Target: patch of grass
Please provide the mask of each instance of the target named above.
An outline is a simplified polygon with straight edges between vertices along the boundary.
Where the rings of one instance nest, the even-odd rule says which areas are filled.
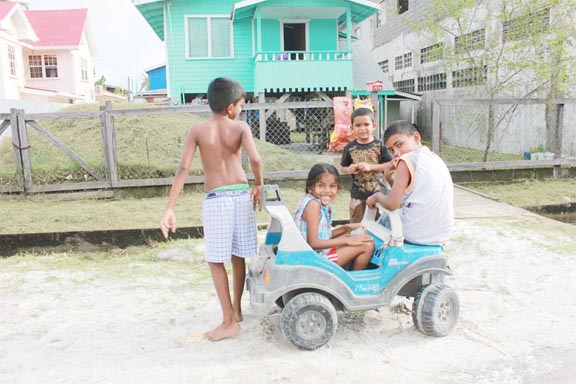
[[[467,187],[496,198],[506,203],[521,207],[555,204],[559,204],[571,202],[576,202],[576,179],[548,179],[546,180],[528,180],[511,183],[504,183],[500,184],[494,183],[488,183],[468,184]]]
[[[463,163],[484,162],[484,151],[482,150],[460,147],[451,146],[451,145],[442,144],[440,148],[440,152],[439,154],[445,162],[449,164],[454,163]],[[512,154],[496,152],[489,152],[487,159],[487,161],[508,161],[521,160],[524,158],[519,154]],[[423,142],[426,146],[430,147],[430,142]]]
[[[4,200],[0,206],[0,234],[80,231],[149,228],[159,228],[159,223],[167,202],[168,197],[157,197],[141,199],[130,198],[102,200],[52,201],[42,196],[33,198],[23,198]],[[198,226],[202,224],[201,210],[204,193],[200,191],[183,191],[177,202],[175,209],[179,227]],[[347,220],[349,216],[348,210],[349,192],[343,188],[334,202],[333,220]],[[304,196],[304,192],[303,188],[282,188],[282,192],[288,208],[290,212],[294,212],[300,199]],[[266,212],[257,212],[256,218],[258,223],[267,223],[269,219]]]
[[[440,155],[446,163],[459,163],[480,162],[484,162],[484,151],[480,150],[457,147],[446,145],[441,145]],[[487,157],[487,161],[505,161],[522,160],[522,155],[516,154],[511,154],[495,152],[490,152]]]

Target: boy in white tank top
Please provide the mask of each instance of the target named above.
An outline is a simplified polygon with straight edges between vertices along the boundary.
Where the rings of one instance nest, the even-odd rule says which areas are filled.
[[[453,183],[447,167],[441,158],[422,145],[420,135],[412,124],[400,120],[390,124],[384,134],[384,143],[394,158],[395,178],[389,181],[392,185],[392,190],[388,196],[378,192],[367,199],[367,205],[372,208],[377,202],[389,210],[401,209],[400,213],[405,239],[411,243],[427,245],[436,245],[447,241],[452,233],[454,217],[453,202]]]

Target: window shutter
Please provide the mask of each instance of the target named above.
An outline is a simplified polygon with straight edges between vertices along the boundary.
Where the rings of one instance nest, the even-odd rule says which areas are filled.
[[[211,18],[211,43],[212,57],[231,57],[230,34],[230,23],[229,19],[225,18]]]
[[[208,57],[208,47],[207,24],[207,19],[201,18],[189,18],[188,21],[189,50],[189,57]]]

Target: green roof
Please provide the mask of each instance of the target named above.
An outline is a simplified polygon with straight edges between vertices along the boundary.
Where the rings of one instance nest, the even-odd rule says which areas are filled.
[[[164,40],[164,5],[169,0],[132,0],[135,6],[162,41]],[[368,0],[342,0],[351,4],[351,18],[353,23],[359,23],[375,13],[380,9],[380,6]],[[257,6],[270,0],[244,0],[234,4],[231,10],[231,18],[235,19],[252,18]],[[346,13],[343,13],[338,20],[340,22],[346,22]]]
[[[164,22],[163,9],[165,0],[133,0],[134,4],[138,10],[146,20],[160,39],[164,42]]]

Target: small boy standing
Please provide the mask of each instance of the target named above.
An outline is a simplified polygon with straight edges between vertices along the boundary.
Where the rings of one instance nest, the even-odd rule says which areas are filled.
[[[242,321],[241,300],[245,282],[245,258],[253,256],[257,251],[257,232],[254,209],[262,207],[263,167],[248,125],[244,122],[235,120],[240,113],[245,99],[244,89],[237,81],[225,78],[217,78],[211,82],[208,88],[208,101],[212,114],[211,118],[192,127],[188,132],[185,149],[171,188],[168,204],[160,223],[161,232],[166,239],[169,232],[175,233],[176,220],[173,208],[189,174],[196,149],[199,149],[204,173],[205,196],[202,209],[206,255],[223,315],[223,323],[211,331],[202,334],[204,339],[214,341],[235,335],[241,330],[238,322]],[[241,152],[242,147],[246,151],[255,180],[250,192],[247,176],[242,167]],[[230,296],[228,277],[224,263],[232,260],[234,301]]]
[[[356,139],[347,144],[343,151],[340,165],[342,173],[351,174],[352,179],[350,203],[350,223],[361,223],[366,206],[366,200],[373,194],[382,190],[387,190],[384,174],[391,166],[392,158],[382,141],[374,137],[375,124],[373,113],[369,108],[358,108],[351,115],[352,126]]]

